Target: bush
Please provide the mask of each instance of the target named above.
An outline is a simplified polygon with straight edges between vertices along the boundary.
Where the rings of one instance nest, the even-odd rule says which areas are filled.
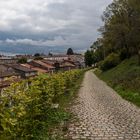
[[[82,73],[82,70],[72,70],[74,71],[69,71],[62,73],[55,74],[47,77],[37,77],[33,79],[20,82],[20,83],[13,84],[9,87],[4,90],[1,94],[0,99],[0,139],[3,139],[9,137],[9,139],[21,139],[32,140],[30,139],[36,140],[40,139],[39,140],[43,139],[43,135],[47,135],[48,130],[50,125],[50,121],[54,121],[57,122],[57,117],[59,120],[57,110],[56,108],[55,113],[56,111],[55,116],[50,116],[50,111],[51,113],[55,110],[52,107],[53,104],[56,103],[56,99],[63,94],[66,94],[67,90],[73,87],[75,83],[80,77]],[[60,115],[65,117],[65,113],[64,115]]]
[[[131,57],[131,54],[126,50],[128,49],[123,48],[120,52],[120,58],[122,62],[124,60]]]
[[[34,60],[40,60],[44,59],[40,56],[37,57],[36,56]]]
[[[21,58],[18,60],[18,63],[25,64],[23,63],[27,63],[27,58],[23,58],[25,57]]]
[[[100,63],[100,66],[101,70],[105,71],[112,68],[116,66],[120,63],[120,59],[118,54],[112,53],[110,55],[105,58],[105,60]]]

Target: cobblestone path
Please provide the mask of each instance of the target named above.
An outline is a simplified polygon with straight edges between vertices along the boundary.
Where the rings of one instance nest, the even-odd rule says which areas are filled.
[[[71,109],[72,113],[79,119],[75,119],[69,124],[67,138],[69,140],[123,140],[140,140],[140,109],[137,107],[121,98],[114,90],[107,86],[104,82],[100,80],[94,75],[92,71],[87,71],[89,72],[86,72],[82,86],[79,92],[78,98],[76,100]]]

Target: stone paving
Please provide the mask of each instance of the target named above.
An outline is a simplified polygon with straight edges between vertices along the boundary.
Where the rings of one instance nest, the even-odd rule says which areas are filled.
[[[71,109],[72,113],[76,116],[74,120],[72,120],[68,127],[68,134],[65,136],[67,140],[140,140],[140,109],[127,101],[126,101],[119,96],[114,90],[107,86],[104,82],[100,80],[94,75],[92,71],[87,71],[89,72],[86,72],[82,86],[79,92],[78,97],[75,102],[72,106]]]

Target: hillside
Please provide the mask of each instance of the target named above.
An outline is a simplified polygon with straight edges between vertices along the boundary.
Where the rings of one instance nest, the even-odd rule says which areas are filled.
[[[133,57],[125,60],[120,64],[114,68],[109,70],[105,72],[101,72],[100,70],[96,70],[96,72],[95,72],[97,76],[108,83],[108,85],[109,85],[115,89],[123,98],[132,102],[138,106],[140,106],[140,66],[138,66],[138,60],[137,56],[135,56]]]

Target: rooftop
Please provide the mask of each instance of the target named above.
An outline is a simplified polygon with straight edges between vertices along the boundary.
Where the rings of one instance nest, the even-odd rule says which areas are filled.
[[[16,64],[12,65],[7,65],[17,70],[19,70],[25,72],[36,72],[36,71],[30,68],[28,68],[19,64]]]
[[[27,64],[21,64],[21,65],[34,70],[42,73],[47,73],[48,71],[44,69],[37,67],[31,65],[26,63]]]
[[[13,76],[19,75],[17,73],[9,71],[4,71],[6,72],[0,72],[0,78],[8,77]]]
[[[42,61],[38,60],[36,60],[32,61],[43,66],[51,69],[55,69],[55,67]]]

